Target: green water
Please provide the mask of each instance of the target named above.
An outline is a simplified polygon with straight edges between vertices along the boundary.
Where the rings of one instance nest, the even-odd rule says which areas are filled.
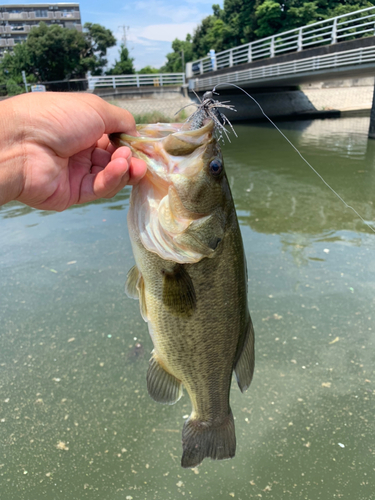
[[[136,303],[124,295],[126,272],[134,264],[125,222],[130,190],[126,189],[111,200],[75,207],[63,213],[41,212],[13,203],[0,208],[0,500],[47,500],[215,499],[375,499],[375,487],[375,236],[331,192],[274,130],[265,125],[240,125],[236,127],[239,138],[224,147],[226,166],[241,224],[249,271],[249,305],[256,331],[256,371],[252,386],[242,395],[233,381],[231,404],[236,419],[237,455],[233,460],[221,462],[206,460],[194,471],[180,468],[182,425],[191,408],[187,395],[174,406],[163,406],[152,401],[147,394],[145,376],[152,344]],[[367,221],[375,221],[375,141],[367,142],[368,118],[281,123],[281,128],[321,174]]]

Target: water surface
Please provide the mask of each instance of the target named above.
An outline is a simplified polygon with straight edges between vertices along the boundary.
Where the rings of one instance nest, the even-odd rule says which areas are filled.
[[[136,303],[123,294],[127,270],[134,264],[125,221],[130,191],[128,187],[111,200],[75,207],[63,213],[41,212],[14,202],[0,208],[0,498],[7,500],[91,500],[172,499],[317,499],[338,498],[364,500],[375,498],[375,368],[375,234],[338,200],[274,129],[266,125],[240,125],[235,128],[239,137],[223,150],[244,239],[249,271],[249,305],[256,331],[256,373],[250,389],[242,395],[233,381],[231,404],[236,419],[237,455],[233,460],[221,462],[205,460],[199,468],[184,471],[180,466],[182,424],[191,407],[187,395],[174,406],[158,405],[147,396],[145,377],[152,344]],[[334,189],[368,221],[375,221],[375,143],[367,140],[368,118],[350,118],[277,124]]]

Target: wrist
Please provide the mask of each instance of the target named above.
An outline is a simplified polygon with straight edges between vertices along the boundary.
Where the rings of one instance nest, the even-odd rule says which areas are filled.
[[[19,197],[22,191],[23,187],[24,150],[23,141],[22,123],[16,111],[17,102],[18,98],[10,98],[0,103],[0,206]]]

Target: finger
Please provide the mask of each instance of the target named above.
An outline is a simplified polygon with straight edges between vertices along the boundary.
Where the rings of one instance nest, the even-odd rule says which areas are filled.
[[[116,146],[115,146],[110,142],[107,147],[106,150],[112,155],[116,150]]]
[[[127,184],[129,179],[129,165],[125,158],[118,158],[108,163],[107,167],[95,174],[88,174],[82,179],[79,203],[83,203],[95,200],[95,199],[108,197],[109,195],[113,196]]]
[[[107,134],[103,134],[101,138],[97,141],[97,147],[102,149],[106,150],[108,146],[110,143],[109,139]]]
[[[127,158],[127,161],[130,163],[129,178],[128,184],[133,185],[137,184],[141,178],[145,175],[147,168],[145,161],[140,159],[131,157],[131,151],[127,146],[122,146],[115,150],[112,156],[112,160],[123,157]],[[126,155],[129,154],[129,156]]]
[[[103,169],[103,167],[95,166],[94,165],[91,169],[91,174],[96,174],[102,171]]]
[[[129,177],[128,184],[130,185],[134,185],[138,183],[143,177],[146,173],[147,169],[147,165],[143,160],[136,158],[131,158],[130,160]]]
[[[111,198],[117,194],[121,189],[127,185],[136,185],[141,179],[145,174],[147,169],[146,164],[143,160],[135,159],[137,158],[131,158],[128,171],[123,177],[119,185],[112,191],[111,191],[104,196],[106,198]]]
[[[95,166],[105,167],[111,160],[111,156],[109,152],[103,149],[97,148],[95,148],[91,156],[92,165]]]
[[[104,134],[97,142],[97,147],[103,149],[107,151],[111,154],[113,154],[116,149],[116,147],[111,143],[107,134]]]
[[[105,127],[104,133],[108,134],[116,132],[120,132],[135,136],[139,135],[136,129],[135,121],[131,113],[124,109],[114,105],[110,104],[102,99],[98,98],[92,94],[89,98],[93,98],[93,102],[97,111],[100,115],[104,123]]]
[[[112,160],[118,158],[124,158],[128,160],[130,160],[132,154],[130,148],[126,146],[122,146],[116,149],[115,149],[112,155]]]

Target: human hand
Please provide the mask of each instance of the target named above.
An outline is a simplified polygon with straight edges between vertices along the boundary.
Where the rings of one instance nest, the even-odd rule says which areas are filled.
[[[0,104],[0,205],[11,200],[18,200],[34,208],[61,211],[72,205],[88,202],[100,198],[111,198],[127,184],[135,185],[146,172],[146,163],[139,159],[132,158],[130,149],[126,147],[115,148],[108,139],[108,134],[115,132],[124,132],[130,135],[137,135],[134,119],[130,113],[125,110],[109,104],[97,96],[90,94],[36,93],[10,98]]]

